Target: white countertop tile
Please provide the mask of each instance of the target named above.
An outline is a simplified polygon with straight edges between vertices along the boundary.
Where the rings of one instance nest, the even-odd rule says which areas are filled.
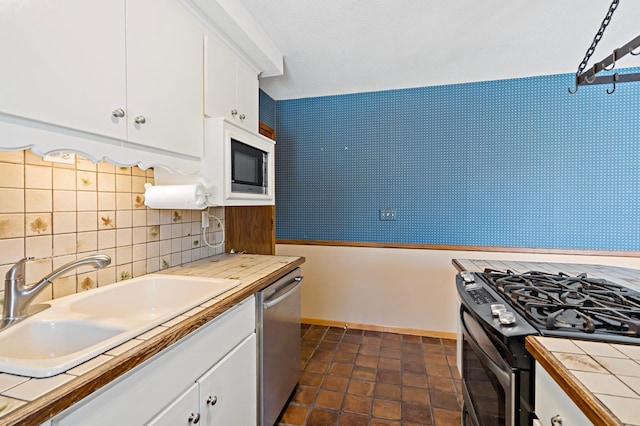
[[[597,373],[581,371],[573,371],[574,376],[579,380],[593,393],[612,395],[634,398],[638,396],[633,390],[622,381],[613,375],[606,373]]]
[[[605,344],[601,343],[603,342],[589,341],[585,341],[575,340],[574,343],[582,349],[586,353],[593,356],[602,356],[616,358],[628,358],[628,356],[616,349],[615,345]]]
[[[613,344],[611,345],[619,351],[623,353],[628,357],[635,360],[639,360],[640,362],[640,345],[627,345],[617,344]]]
[[[0,373],[0,393],[4,392],[4,391],[13,387],[25,381],[30,379],[27,377],[20,376],[4,373]]]
[[[610,372],[587,354],[581,354],[557,352],[553,352],[556,357],[563,365],[566,368],[573,371],[582,371],[604,373]]]
[[[75,378],[75,376],[64,374],[60,374],[52,377],[36,379],[32,379],[22,383],[4,392],[3,395],[14,398],[26,401],[30,401],[34,400],[48,392]]]
[[[133,339],[113,348],[104,354],[108,355],[115,356],[116,356],[120,355],[142,343],[142,340]]]
[[[0,416],[4,415],[12,411],[20,406],[25,404],[25,402],[16,399],[10,398],[0,395]]]
[[[617,376],[618,378],[638,394],[637,397],[640,397],[640,377],[624,376],[620,375],[622,376]]]
[[[142,334],[135,338],[142,340],[147,340],[167,330],[167,328],[168,327],[158,326]]]
[[[75,375],[78,376],[84,374],[89,371],[99,366],[113,358],[110,356],[104,355],[100,355],[83,363],[74,368],[67,371],[67,374]]]
[[[183,315],[180,315],[171,320],[168,321],[162,324],[162,326],[169,327],[171,327],[189,318]]]
[[[595,396],[603,402],[618,418],[622,423],[630,425],[640,425],[639,400],[635,398],[628,398],[610,395],[596,394]]]
[[[617,375],[623,375],[635,377],[640,377],[640,365],[635,361],[631,359],[622,359],[597,356],[592,357],[611,373]]]
[[[571,340],[567,339],[561,339],[549,337],[538,337],[539,341],[544,344],[545,348],[552,352],[561,352],[569,354],[585,354],[585,352]]]

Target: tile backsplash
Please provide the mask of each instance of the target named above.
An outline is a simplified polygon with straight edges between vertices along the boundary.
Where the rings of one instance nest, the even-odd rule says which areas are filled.
[[[159,210],[147,208],[144,204],[144,183],[153,183],[153,169],[143,170],[138,167],[120,167],[105,162],[95,163],[75,154],[69,163],[47,161],[28,151],[0,152],[0,260],[0,274],[4,275],[15,262],[24,257],[34,257],[26,265],[26,282],[35,282],[57,267],[88,254],[101,253],[111,256],[112,262],[108,267],[96,270],[89,266],[73,270],[56,280],[37,298],[36,303],[68,295],[175,266],[223,252],[225,247],[213,248],[206,245],[202,238],[201,211],[183,210]],[[222,229],[216,220],[212,220],[206,236],[209,243],[215,246],[222,238]],[[219,218],[224,226],[224,208],[210,208],[209,213]],[[3,285],[0,289],[0,300],[4,295]]]

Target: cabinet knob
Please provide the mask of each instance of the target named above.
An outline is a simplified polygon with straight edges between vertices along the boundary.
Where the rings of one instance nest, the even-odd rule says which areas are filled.
[[[239,112],[235,109],[234,109],[232,110],[231,111],[231,115],[235,117],[238,113]]]
[[[191,413],[191,414],[188,419],[188,422],[191,424],[195,424],[199,423],[200,418],[200,414],[198,413]]]
[[[112,116],[118,118],[122,118],[125,116],[125,112],[123,109],[119,108],[116,109],[112,111]]]
[[[243,120],[247,117],[243,114],[240,114],[239,116],[240,120]]]
[[[556,415],[551,418],[551,425],[554,426],[562,426],[563,424],[563,419],[560,415]]]
[[[209,405],[214,406],[217,402],[217,396],[209,396],[207,400],[206,399],[206,404]]]
[[[146,118],[143,116],[136,116],[134,120],[136,124],[145,124],[146,122]]]

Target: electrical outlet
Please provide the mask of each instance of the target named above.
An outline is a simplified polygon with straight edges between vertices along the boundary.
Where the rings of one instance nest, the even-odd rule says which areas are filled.
[[[379,220],[384,221],[395,221],[397,216],[397,212],[396,209],[390,208],[379,209]]]
[[[206,211],[202,211],[202,228],[205,229],[209,227],[209,219],[208,212]]]

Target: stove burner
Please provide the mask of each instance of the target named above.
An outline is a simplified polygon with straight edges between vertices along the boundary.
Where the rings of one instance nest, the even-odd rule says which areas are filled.
[[[563,273],[554,274],[532,271],[517,275],[511,271],[504,272],[486,269],[483,276],[504,295],[518,311],[522,313],[541,330],[566,330],[591,334],[610,334],[633,337],[640,337],[640,293],[614,283],[601,279],[588,278],[585,273],[574,277]]]

